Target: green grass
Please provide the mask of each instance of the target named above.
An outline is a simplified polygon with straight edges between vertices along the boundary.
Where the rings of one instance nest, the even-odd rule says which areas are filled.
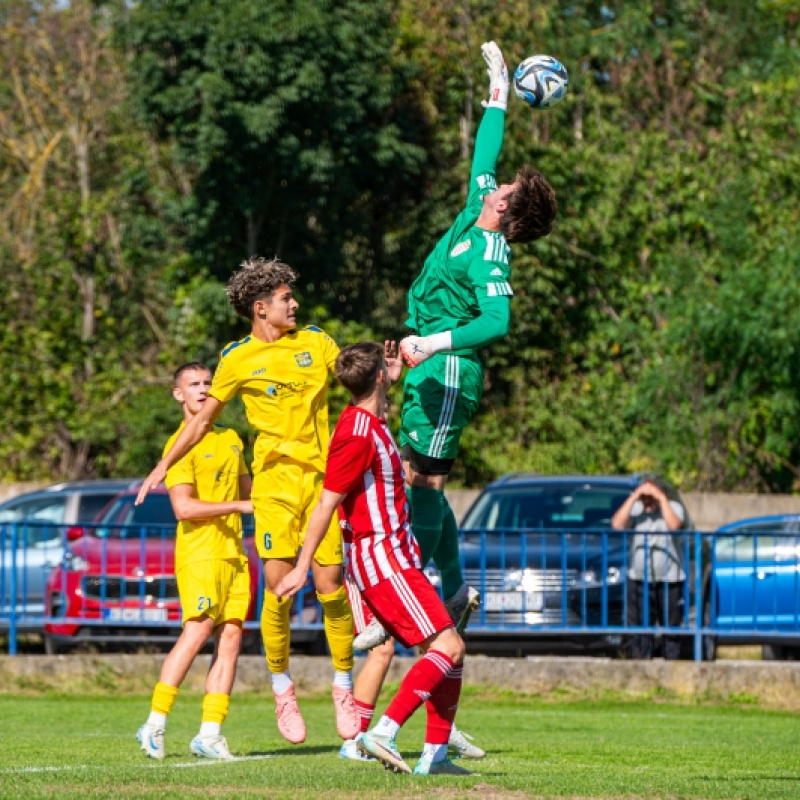
[[[133,734],[148,712],[148,696],[0,695],[0,798],[99,797],[109,798],[264,797],[291,799],[417,797],[460,798],[578,797],[583,798],[792,798],[800,797],[800,760],[796,754],[800,724],[793,713],[763,710],[745,705],[678,704],[658,697],[648,701],[549,699],[470,693],[463,700],[458,723],[489,751],[483,762],[460,762],[480,773],[468,778],[419,778],[388,773],[376,764],[341,761],[328,698],[300,698],[310,733],[304,745],[290,747],[277,734],[273,711],[265,695],[235,695],[224,732],[235,755],[265,757],[224,764],[195,760],[188,753],[188,743],[199,725],[200,695],[181,693],[167,728],[167,758],[161,763],[148,760],[139,750]],[[424,715],[421,710],[401,733],[399,746],[413,765],[422,743]]]

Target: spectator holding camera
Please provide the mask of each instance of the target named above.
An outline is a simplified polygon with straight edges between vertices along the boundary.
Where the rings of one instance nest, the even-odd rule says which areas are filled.
[[[683,553],[678,538],[671,533],[682,528],[686,519],[685,511],[679,502],[670,499],[654,480],[646,480],[635,489],[611,518],[612,529],[636,531],[630,538],[630,555],[626,586],[627,602],[627,624],[632,626],[660,624],[671,628],[680,626],[683,620],[684,600],[683,586],[686,576]],[[631,637],[629,644],[629,657],[635,659],[651,659],[653,647],[653,635],[639,634]],[[679,659],[682,637],[665,635],[663,639],[663,657],[670,660]],[[645,619],[644,607],[645,591],[648,598],[648,619]]]

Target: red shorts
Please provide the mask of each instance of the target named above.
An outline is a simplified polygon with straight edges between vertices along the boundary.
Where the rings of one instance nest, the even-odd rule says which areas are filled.
[[[360,633],[373,621],[374,617],[372,612],[363,600],[363,596],[356,583],[346,575],[345,577],[345,586],[349,602],[351,606],[354,626],[354,636]]]
[[[394,575],[363,591],[362,595],[366,603],[387,631],[399,642],[406,647],[412,647],[447,628],[452,627],[453,623],[438,593],[420,569],[410,569]]]

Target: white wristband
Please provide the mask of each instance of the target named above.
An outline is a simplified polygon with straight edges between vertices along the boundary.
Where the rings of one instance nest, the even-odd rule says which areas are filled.
[[[440,352],[440,351],[452,349],[452,331],[447,331],[445,332],[432,334],[427,337],[430,349],[432,353]]]

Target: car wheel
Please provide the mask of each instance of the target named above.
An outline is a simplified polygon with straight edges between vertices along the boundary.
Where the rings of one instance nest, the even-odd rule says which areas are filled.
[[[717,641],[716,636],[710,635],[704,635],[702,642],[702,661],[716,661]],[[712,622],[711,617],[710,600],[707,596],[703,605],[703,627],[710,627]]]
[[[792,659],[791,649],[782,645],[762,645],[762,660],[767,661],[782,661]]]
[[[44,649],[46,655],[55,656],[69,651],[69,647],[65,645],[57,643],[49,634],[44,634]]]

